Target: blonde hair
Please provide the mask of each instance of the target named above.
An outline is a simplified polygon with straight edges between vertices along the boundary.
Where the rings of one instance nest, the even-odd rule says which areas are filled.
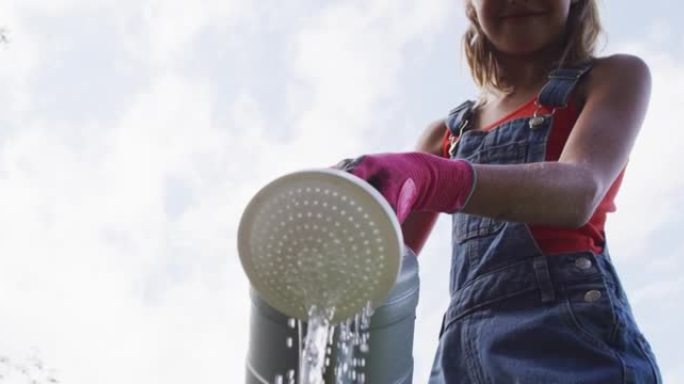
[[[552,67],[558,67],[576,64],[593,58],[597,41],[602,31],[596,0],[576,0],[571,5],[566,27],[564,49],[558,61],[554,63]],[[477,86],[482,90],[509,91],[502,81],[494,52],[494,48],[484,34],[479,24],[475,10],[470,0],[466,0],[466,15],[471,23],[463,37],[463,45],[467,61],[473,78]]]

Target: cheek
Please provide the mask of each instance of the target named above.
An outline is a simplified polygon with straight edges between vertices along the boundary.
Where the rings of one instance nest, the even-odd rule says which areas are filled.
[[[480,27],[485,31],[491,31],[496,28],[497,21],[497,17],[501,12],[501,1],[472,0],[471,3]]]
[[[548,38],[551,40],[556,40],[561,38],[565,35],[567,28],[567,12],[561,12],[555,16],[552,20],[548,21],[546,27]]]
[[[504,25],[494,16],[490,13],[489,15],[484,9],[482,12],[478,13],[478,21],[481,28],[485,34],[487,36],[491,39],[495,39],[499,36],[505,33],[504,29]]]

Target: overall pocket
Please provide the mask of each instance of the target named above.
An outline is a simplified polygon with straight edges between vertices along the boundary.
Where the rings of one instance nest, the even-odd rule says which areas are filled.
[[[619,327],[618,320],[614,307],[613,299],[611,292],[602,275],[596,275],[587,280],[563,286],[565,299],[566,317],[570,325],[580,334],[587,338],[598,346],[612,348],[615,338],[615,334]]]

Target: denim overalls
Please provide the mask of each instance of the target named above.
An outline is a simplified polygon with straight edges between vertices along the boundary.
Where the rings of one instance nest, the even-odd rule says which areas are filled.
[[[599,255],[589,251],[548,256],[542,253],[526,224],[457,213],[453,215],[453,248],[450,289],[451,299],[440,334],[440,340],[429,383],[525,384],[578,383],[584,384],[639,383],[660,383],[661,379],[652,351],[636,325],[629,305],[610,260],[607,248]],[[509,120],[489,132],[471,130],[463,132],[452,157],[469,159],[473,163],[504,164],[544,162],[547,141],[553,125],[553,115]],[[583,74],[590,69],[591,63],[580,66],[553,71],[538,98],[538,103],[551,109],[564,107],[573,89]],[[451,111],[446,125],[457,135],[467,125],[473,103],[467,102]]]

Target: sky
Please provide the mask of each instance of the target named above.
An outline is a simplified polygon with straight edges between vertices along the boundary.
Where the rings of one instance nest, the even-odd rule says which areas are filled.
[[[463,100],[476,96],[459,48],[465,21],[460,0],[355,0],[341,1],[209,0],[192,2],[175,0],[0,0],[0,30],[6,38],[0,45],[0,373],[9,384],[56,378],[62,383],[231,383],[243,380],[249,318],[248,284],[238,260],[236,235],[240,214],[251,197],[270,180],[292,171],[332,165],[340,159],[367,153],[411,150],[423,128]],[[600,1],[606,35],[599,54],[630,53],[642,57],[652,69],[653,89],[649,111],[631,157],[615,213],[611,215],[606,228],[610,252],[641,328],[651,342],[667,383],[683,382],[684,311],[679,304],[684,290],[684,239],[680,234],[684,219],[684,172],[676,171],[683,137],[679,116],[684,100],[684,29],[678,17],[684,9],[678,1]],[[422,281],[414,347],[415,383],[426,382],[435,349],[440,320],[448,302],[449,217],[441,218],[419,260]]]

